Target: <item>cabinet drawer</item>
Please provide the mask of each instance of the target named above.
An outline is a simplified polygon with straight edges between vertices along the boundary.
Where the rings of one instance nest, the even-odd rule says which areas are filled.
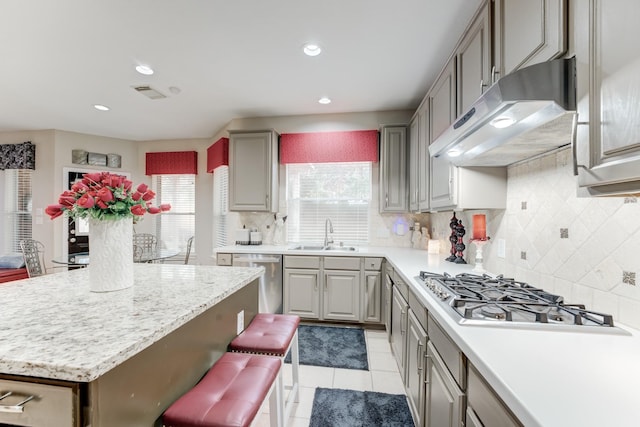
[[[489,426],[512,427],[521,427],[521,425],[510,412],[494,392],[485,382],[473,365],[469,364],[468,381],[468,405],[483,425]]]
[[[393,283],[398,289],[398,290],[404,298],[404,299],[408,301],[409,297],[409,291],[408,286],[404,281],[398,274],[398,273],[394,271]]]
[[[428,315],[427,330],[429,339],[437,350],[448,370],[456,381],[458,385],[462,390],[466,390],[466,359],[464,355],[461,351],[430,315]]]
[[[365,270],[373,270],[380,271],[381,269],[383,259],[381,258],[371,258],[367,257],[366,259],[365,257]]]
[[[334,270],[360,270],[360,257],[324,257],[324,268]]]
[[[0,397],[11,391],[11,394],[0,401],[6,411],[0,411],[0,423],[22,426],[50,426],[73,427],[79,425],[78,405],[78,387],[73,385],[67,386],[46,384],[0,379]],[[33,395],[31,400],[21,405],[17,404]]]
[[[320,269],[320,257],[316,256],[284,256],[284,268],[297,268],[316,269]]]
[[[413,292],[409,291],[408,303],[415,316],[423,329],[427,330],[427,310],[417,298]]]
[[[232,264],[232,254],[228,253],[218,253],[216,258],[216,262],[218,266],[231,266]]]

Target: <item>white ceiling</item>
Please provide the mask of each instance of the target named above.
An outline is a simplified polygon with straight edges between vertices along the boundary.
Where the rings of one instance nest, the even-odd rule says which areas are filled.
[[[481,0],[183,0],[1,0],[0,11],[0,131],[57,129],[134,140],[211,138],[233,118],[415,109],[439,72]],[[131,86],[149,84],[168,98],[153,101],[134,91]],[[310,58],[302,54],[302,45],[312,40],[324,47],[321,56]],[[149,64],[157,73],[146,78],[133,70],[136,64]],[[102,113],[91,107],[99,102],[112,108]],[[334,102],[322,106],[316,101],[322,96],[329,96]],[[170,92],[171,85],[182,89],[177,95]]]

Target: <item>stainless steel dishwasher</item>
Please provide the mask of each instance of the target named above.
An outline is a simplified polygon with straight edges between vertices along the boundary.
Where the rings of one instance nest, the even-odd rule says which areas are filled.
[[[281,314],[283,307],[283,288],[282,255],[276,254],[233,254],[232,266],[251,267],[264,266],[265,272],[259,281],[259,312],[264,313],[276,313]]]

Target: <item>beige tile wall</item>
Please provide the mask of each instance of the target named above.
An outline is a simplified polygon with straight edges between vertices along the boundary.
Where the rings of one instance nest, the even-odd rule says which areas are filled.
[[[590,309],[612,314],[615,320],[635,328],[640,328],[640,218],[640,205],[636,198],[580,198],[576,196],[576,180],[572,173],[570,151],[567,149],[508,168],[507,210],[486,212],[491,243],[484,248],[484,265],[490,271],[507,275],[564,296],[566,302],[583,303]],[[446,237],[450,231],[448,225],[451,212],[431,215],[431,226]],[[498,257],[498,239],[505,239],[505,258]],[[457,213],[465,225],[471,224],[471,216],[474,212]],[[472,264],[476,253],[473,245],[469,245],[467,258]],[[470,232],[464,237],[467,243]],[[446,241],[445,252],[450,245]]]

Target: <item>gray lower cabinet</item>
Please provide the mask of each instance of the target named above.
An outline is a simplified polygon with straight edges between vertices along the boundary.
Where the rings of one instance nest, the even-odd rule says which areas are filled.
[[[311,256],[295,256],[285,255],[284,260],[283,287],[283,312],[289,314],[294,314],[306,319],[376,323],[382,323],[382,258],[367,257]]]
[[[427,344],[426,369],[426,390],[425,413],[425,427],[457,427],[464,426],[465,414],[465,395],[458,385],[430,340]],[[494,427],[491,423],[486,425]]]
[[[467,426],[517,427],[522,426],[510,412],[498,397],[492,389],[485,381],[473,365],[468,364],[468,383],[467,392],[468,396],[467,417]]]
[[[417,317],[410,308],[408,311],[408,318],[406,340],[406,352],[405,385],[409,404],[414,417],[414,421],[417,426],[421,426],[424,413],[424,404],[423,406],[425,387],[424,388],[425,368],[425,356],[427,340],[427,334]]]
[[[360,271],[347,271],[325,270],[323,274],[323,318],[325,320],[343,320],[356,322],[360,322]]]
[[[405,371],[405,358],[406,338],[408,303],[401,293],[398,287],[394,285],[392,289],[391,327],[391,348],[399,369],[399,372],[404,373]]]
[[[299,269],[285,268],[283,280],[284,296],[284,312],[290,314],[294,314],[306,319],[320,319],[320,299],[321,295],[319,290],[320,276],[320,271],[316,269]]]
[[[392,289],[394,270],[390,264],[386,263],[384,270],[384,300],[383,306],[384,320],[385,328],[387,332],[387,338],[389,342],[391,342],[392,334],[391,326],[392,310]]]

